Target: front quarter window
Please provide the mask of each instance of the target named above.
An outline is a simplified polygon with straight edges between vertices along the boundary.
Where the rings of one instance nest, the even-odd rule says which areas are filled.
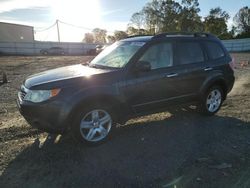
[[[106,48],[98,55],[91,61],[90,66],[96,66],[114,68],[121,68],[125,66],[136,52],[146,43],[142,42],[136,42],[118,41],[120,42],[116,42],[110,46]]]

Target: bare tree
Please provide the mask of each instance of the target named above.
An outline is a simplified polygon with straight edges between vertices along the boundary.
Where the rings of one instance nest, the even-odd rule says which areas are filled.
[[[140,31],[140,28],[141,30],[144,24],[144,19],[145,21],[144,15],[142,11],[138,12],[137,12],[133,14],[130,20],[131,23],[129,24],[131,27],[135,27],[138,31]],[[139,34],[141,33],[137,33]]]
[[[238,30],[242,33],[249,33],[250,31],[250,7],[249,9],[246,5],[246,7],[241,8],[238,12],[234,17],[233,19]]]

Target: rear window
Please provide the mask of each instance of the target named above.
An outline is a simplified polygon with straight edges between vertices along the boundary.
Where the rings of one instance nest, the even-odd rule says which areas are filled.
[[[225,56],[225,54],[222,48],[218,43],[212,42],[207,41],[206,43],[205,41],[205,44],[207,48],[209,57],[211,58],[209,59],[217,59]]]
[[[204,61],[204,57],[203,52],[199,43],[197,42],[179,42],[177,45],[177,52],[178,56],[177,56],[179,60],[179,64],[187,64],[203,62]]]

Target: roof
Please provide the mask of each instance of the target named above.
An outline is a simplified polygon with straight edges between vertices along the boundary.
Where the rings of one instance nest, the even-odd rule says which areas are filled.
[[[16,26],[29,27],[33,28],[33,26],[24,25],[20,24],[10,23],[4,22],[0,22],[0,24],[3,24]]]

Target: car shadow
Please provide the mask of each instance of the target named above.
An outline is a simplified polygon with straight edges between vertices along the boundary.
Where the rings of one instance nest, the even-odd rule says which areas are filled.
[[[114,133],[111,140],[101,145],[94,147],[90,147],[77,143],[68,135],[58,137],[58,135],[48,135],[45,141],[41,142],[38,138],[28,147],[21,152],[10,162],[0,178],[0,187],[125,187],[170,187],[176,184],[186,187],[198,187],[206,185],[212,187],[216,185],[220,185],[220,176],[213,176],[216,172],[212,171],[211,177],[206,171],[210,171],[209,165],[213,165],[223,162],[233,163],[249,152],[250,130],[250,123],[244,122],[236,118],[219,116],[205,117],[193,112],[193,109],[181,108],[176,108],[160,120],[152,116],[149,121],[135,121],[124,126],[119,126]],[[201,158],[209,158],[204,165],[199,166],[196,161]],[[207,180],[202,182],[196,180],[198,174],[206,176]],[[232,185],[239,180],[231,178],[227,181]],[[236,145],[238,148],[232,148]],[[174,184],[170,183],[174,180]]]

